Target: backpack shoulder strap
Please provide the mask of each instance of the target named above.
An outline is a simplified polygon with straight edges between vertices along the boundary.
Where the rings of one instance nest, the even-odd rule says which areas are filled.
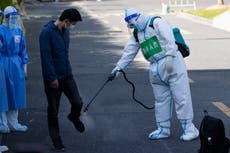
[[[136,41],[137,42],[139,42],[137,29],[134,29],[133,34]]]
[[[149,27],[152,27],[154,30],[154,25],[153,24],[155,19],[158,18],[162,18],[159,16],[156,16],[152,17],[150,22]]]

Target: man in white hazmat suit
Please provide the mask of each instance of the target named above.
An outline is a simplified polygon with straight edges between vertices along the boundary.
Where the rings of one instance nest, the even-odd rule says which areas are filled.
[[[112,81],[120,70],[124,70],[134,59],[140,47],[146,60],[150,62],[150,80],[153,90],[155,97],[155,114],[157,125],[157,129],[149,134],[149,139],[157,139],[166,138],[170,136],[170,120],[172,116],[172,102],[174,102],[176,110],[177,117],[180,121],[183,129],[183,133],[180,139],[184,141],[189,141],[194,139],[198,137],[199,132],[192,122],[193,118],[193,109],[191,97],[190,90],[186,68],[184,60],[175,43],[175,39],[173,34],[172,29],[166,20],[162,18],[156,18],[153,23],[153,27],[150,27],[151,19],[152,17],[145,14],[141,12],[134,8],[128,8],[125,12],[125,20],[127,23],[129,28],[133,28],[137,30],[138,42],[135,39],[134,34],[131,35],[129,40],[124,49],[123,55],[118,62],[116,67],[112,71],[108,79]]]

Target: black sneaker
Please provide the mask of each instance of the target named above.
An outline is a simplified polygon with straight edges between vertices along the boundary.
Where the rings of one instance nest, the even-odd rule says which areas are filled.
[[[72,115],[68,115],[68,119],[72,122],[77,130],[82,133],[85,131],[85,127],[83,123],[79,118],[71,116]]]
[[[65,150],[65,148],[61,140],[62,139],[54,139],[53,141],[53,145],[55,149],[55,151],[62,152],[66,151]]]

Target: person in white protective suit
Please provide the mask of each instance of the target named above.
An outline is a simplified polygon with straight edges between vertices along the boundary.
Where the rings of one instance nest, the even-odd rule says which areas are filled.
[[[182,125],[183,130],[183,134],[181,135],[180,139],[184,141],[189,141],[194,139],[198,137],[199,132],[192,122],[193,118],[193,109],[186,67],[184,60],[175,43],[175,39],[173,34],[172,29],[168,22],[162,18],[157,18],[154,20],[153,27],[149,26],[152,17],[145,14],[141,12],[134,8],[127,8],[125,11],[125,21],[127,22],[128,28],[133,28],[137,30],[138,42],[135,39],[133,33],[130,37],[129,40],[124,49],[123,55],[118,62],[116,66],[112,71],[108,78],[111,82],[115,78],[120,70],[123,70],[132,62],[140,48],[143,54],[146,59],[150,64],[150,80],[153,90],[155,98],[155,114],[157,126],[157,129],[149,134],[149,139],[155,139],[168,138],[170,135],[170,120],[172,116],[172,104],[174,101],[177,117],[180,121]]]
[[[18,24],[18,13],[15,8],[11,6],[7,6],[4,10],[4,16],[3,23],[0,27],[0,44],[1,42],[0,51],[1,59],[3,64],[6,83],[5,91],[7,92],[8,110],[0,113],[0,133],[8,133],[12,130],[13,131],[19,131],[23,132],[27,131],[28,127],[24,125],[21,125],[18,121],[18,110],[26,108],[26,98],[25,77],[24,66],[28,61],[28,57],[26,51],[25,38],[23,32],[21,28]]]

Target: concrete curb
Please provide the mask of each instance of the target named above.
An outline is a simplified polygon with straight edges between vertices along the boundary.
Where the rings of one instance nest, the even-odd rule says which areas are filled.
[[[179,16],[183,18],[185,18],[191,20],[191,21],[203,24],[209,26],[219,29],[224,30],[228,32],[230,32],[229,27],[224,28],[226,27],[222,25],[222,22],[221,25],[216,22],[220,22],[219,23],[223,21],[216,21],[216,19],[214,23],[214,20],[212,20],[204,18],[197,16],[192,15],[187,13],[181,12],[179,12],[178,15]]]

